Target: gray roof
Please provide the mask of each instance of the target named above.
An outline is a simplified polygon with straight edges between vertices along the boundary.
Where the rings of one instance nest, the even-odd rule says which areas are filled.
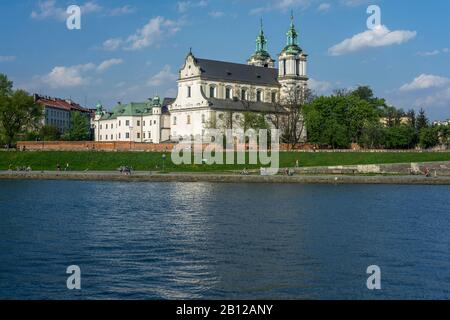
[[[280,106],[272,103],[258,102],[253,102],[237,100],[226,99],[208,98],[208,100],[212,109],[221,110],[233,111],[240,112],[252,112],[275,113],[284,113],[285,111],[280,108]]]
[[[267,85],[274,86],[279,86],[278,77],[278,69],[262,67],[219,61],[203,59],[196,59],[196,63],[201,69],[202,73],[202,77],[213,80],[237,82],[243,82],[251,84]]]

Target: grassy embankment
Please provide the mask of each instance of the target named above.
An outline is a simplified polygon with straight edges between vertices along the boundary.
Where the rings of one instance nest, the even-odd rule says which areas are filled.
[[[64,168],[68,162],[72,171],[83,171],[87,169],[93,171],[109,171],[114,170],[123,165],[128,165],[139,171],[161,171],[163,162],[161,153],[128,152],[0,152],[0,170],[7,170],[11,164],[14,169],[21,166],[30,166],[34,170],[55,170],[58,163]],[[293,167],[298,159],[300,167],[346,165],[367,164],[403,163],[418,162],[450,161],[450,153],[420,153],[416,152],[398,153],[319,153],[312,153],[280,152],[280,167]],[[177,165],[172,163],[169,152],[165,161],[165,171],[170,172],[222,172],[236,170],[260,168],[259,165]]]

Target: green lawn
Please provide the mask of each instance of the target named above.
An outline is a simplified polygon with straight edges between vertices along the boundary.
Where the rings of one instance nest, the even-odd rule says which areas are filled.
[[[58,162],[63,169],[68,162],[72,170],[97,170],[102,171],[115,170],[122,165],[132,166],[136,170],[144,171],[151,170],[161,171],[163,162],[161,153],[127,152],[0,152],[0,170],[7,170],[11,164],[13,168],[20,166],[30,166],[34,170],[55,170]],[[450,153],[418,153],[414,152],[402,153],[310,153],[280,152],[280,167],[293,167],[298,159],[301,167],[320,166],[366,164],[401,163],[417,162],[450,161]],[[260,165],[173,165],[169,152],[165,164],[166,171],[189,172],[202,172],[241,170],[245,167],[249,169],[257,169]]]

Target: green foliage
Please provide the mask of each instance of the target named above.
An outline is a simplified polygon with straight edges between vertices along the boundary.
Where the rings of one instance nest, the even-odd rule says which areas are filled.
[[[241,128],[245,131],[252,129],[256,131],[257,132],[261,129],[269,129],[269,124],[268,124],[264,115],[252,112],[244,112],[239,124]]]
[[[375,122],[371,123],[366,123],[363,128],[361,138],[360,143],[363,147],[371,149],[376,148],[382,147],[385,141],[385,137],[386,133],[385,130],[379,122]]]
[[[12,82],[4,75],[0,75],[0,132],[2,136],[2,140],[9,146],[13,144],[19,134],[36,128],[42,118],[43,114],[42,106],[35,103],[33,97],[29,95],[25,90],[12,90]]]
[[[439,128],[437,127],[430,127],[426,128],[422,128],[420,131],[419,136],[419,143],[421,147],[425,149],[432,148],[438,145],[439,143]]]
[[[335,147],[347,147],[352,143],[359,143],[365,127],[369,124],[379,122],[378,110],[373,104],[355,95],[343,95],[317,98],[311,103],[305,106],[305,117],[308,134],[308,138],[310,142],[323,145],[329,145]]]
[[[398,125],[396,126],[386,128],[386,137],[384,145],[388,149],[403,149],[414,148],[415,133],[415,129],[408,125]]]
[[[429,122],[428,118],[427,118],[424,110],[422,108],[419,112],[419,115],[417,116],[416,123],[416,127],[417,131],[421,131],[422,129],[430,127],[429,126]]]
[[[40,140],[45,141],[56,141],[60,140],[61,136],[61,132],[60,131],[56,126],[51,125],[47,125],[40,128],[39,133]]]
[[[65,133],[62,138],[63,140],[70,141],[85,141],[90,139],[90,125],[89,118],[85,115],[84,115],[79,112],[72,112],[71,114],[70,127]]]

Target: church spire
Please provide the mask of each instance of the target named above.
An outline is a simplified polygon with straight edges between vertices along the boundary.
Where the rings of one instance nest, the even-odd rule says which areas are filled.
[[[263,25],[263,21],[261,17],[260,24],[260,32],[256,40],[256,53],[259,52],[264,52],[266,51],[266,47],[267,41],[264,34]]]
[[[297,32],[295,28],[294,22],[294,18],[293,11],[291,11],[291,18],[290,27],[287,33],[287,44],[288,46],[297,45],[297,40],[298,36]]]
[[[256,49],[254,53],[248,61],[248,64],[257,66],[270,67],[274,67],[274,61],[271,57],[267,50],[267,40],[264,33],[263,22],[262,17],[260,20],[260,30],[258,35],[256,39]]]

